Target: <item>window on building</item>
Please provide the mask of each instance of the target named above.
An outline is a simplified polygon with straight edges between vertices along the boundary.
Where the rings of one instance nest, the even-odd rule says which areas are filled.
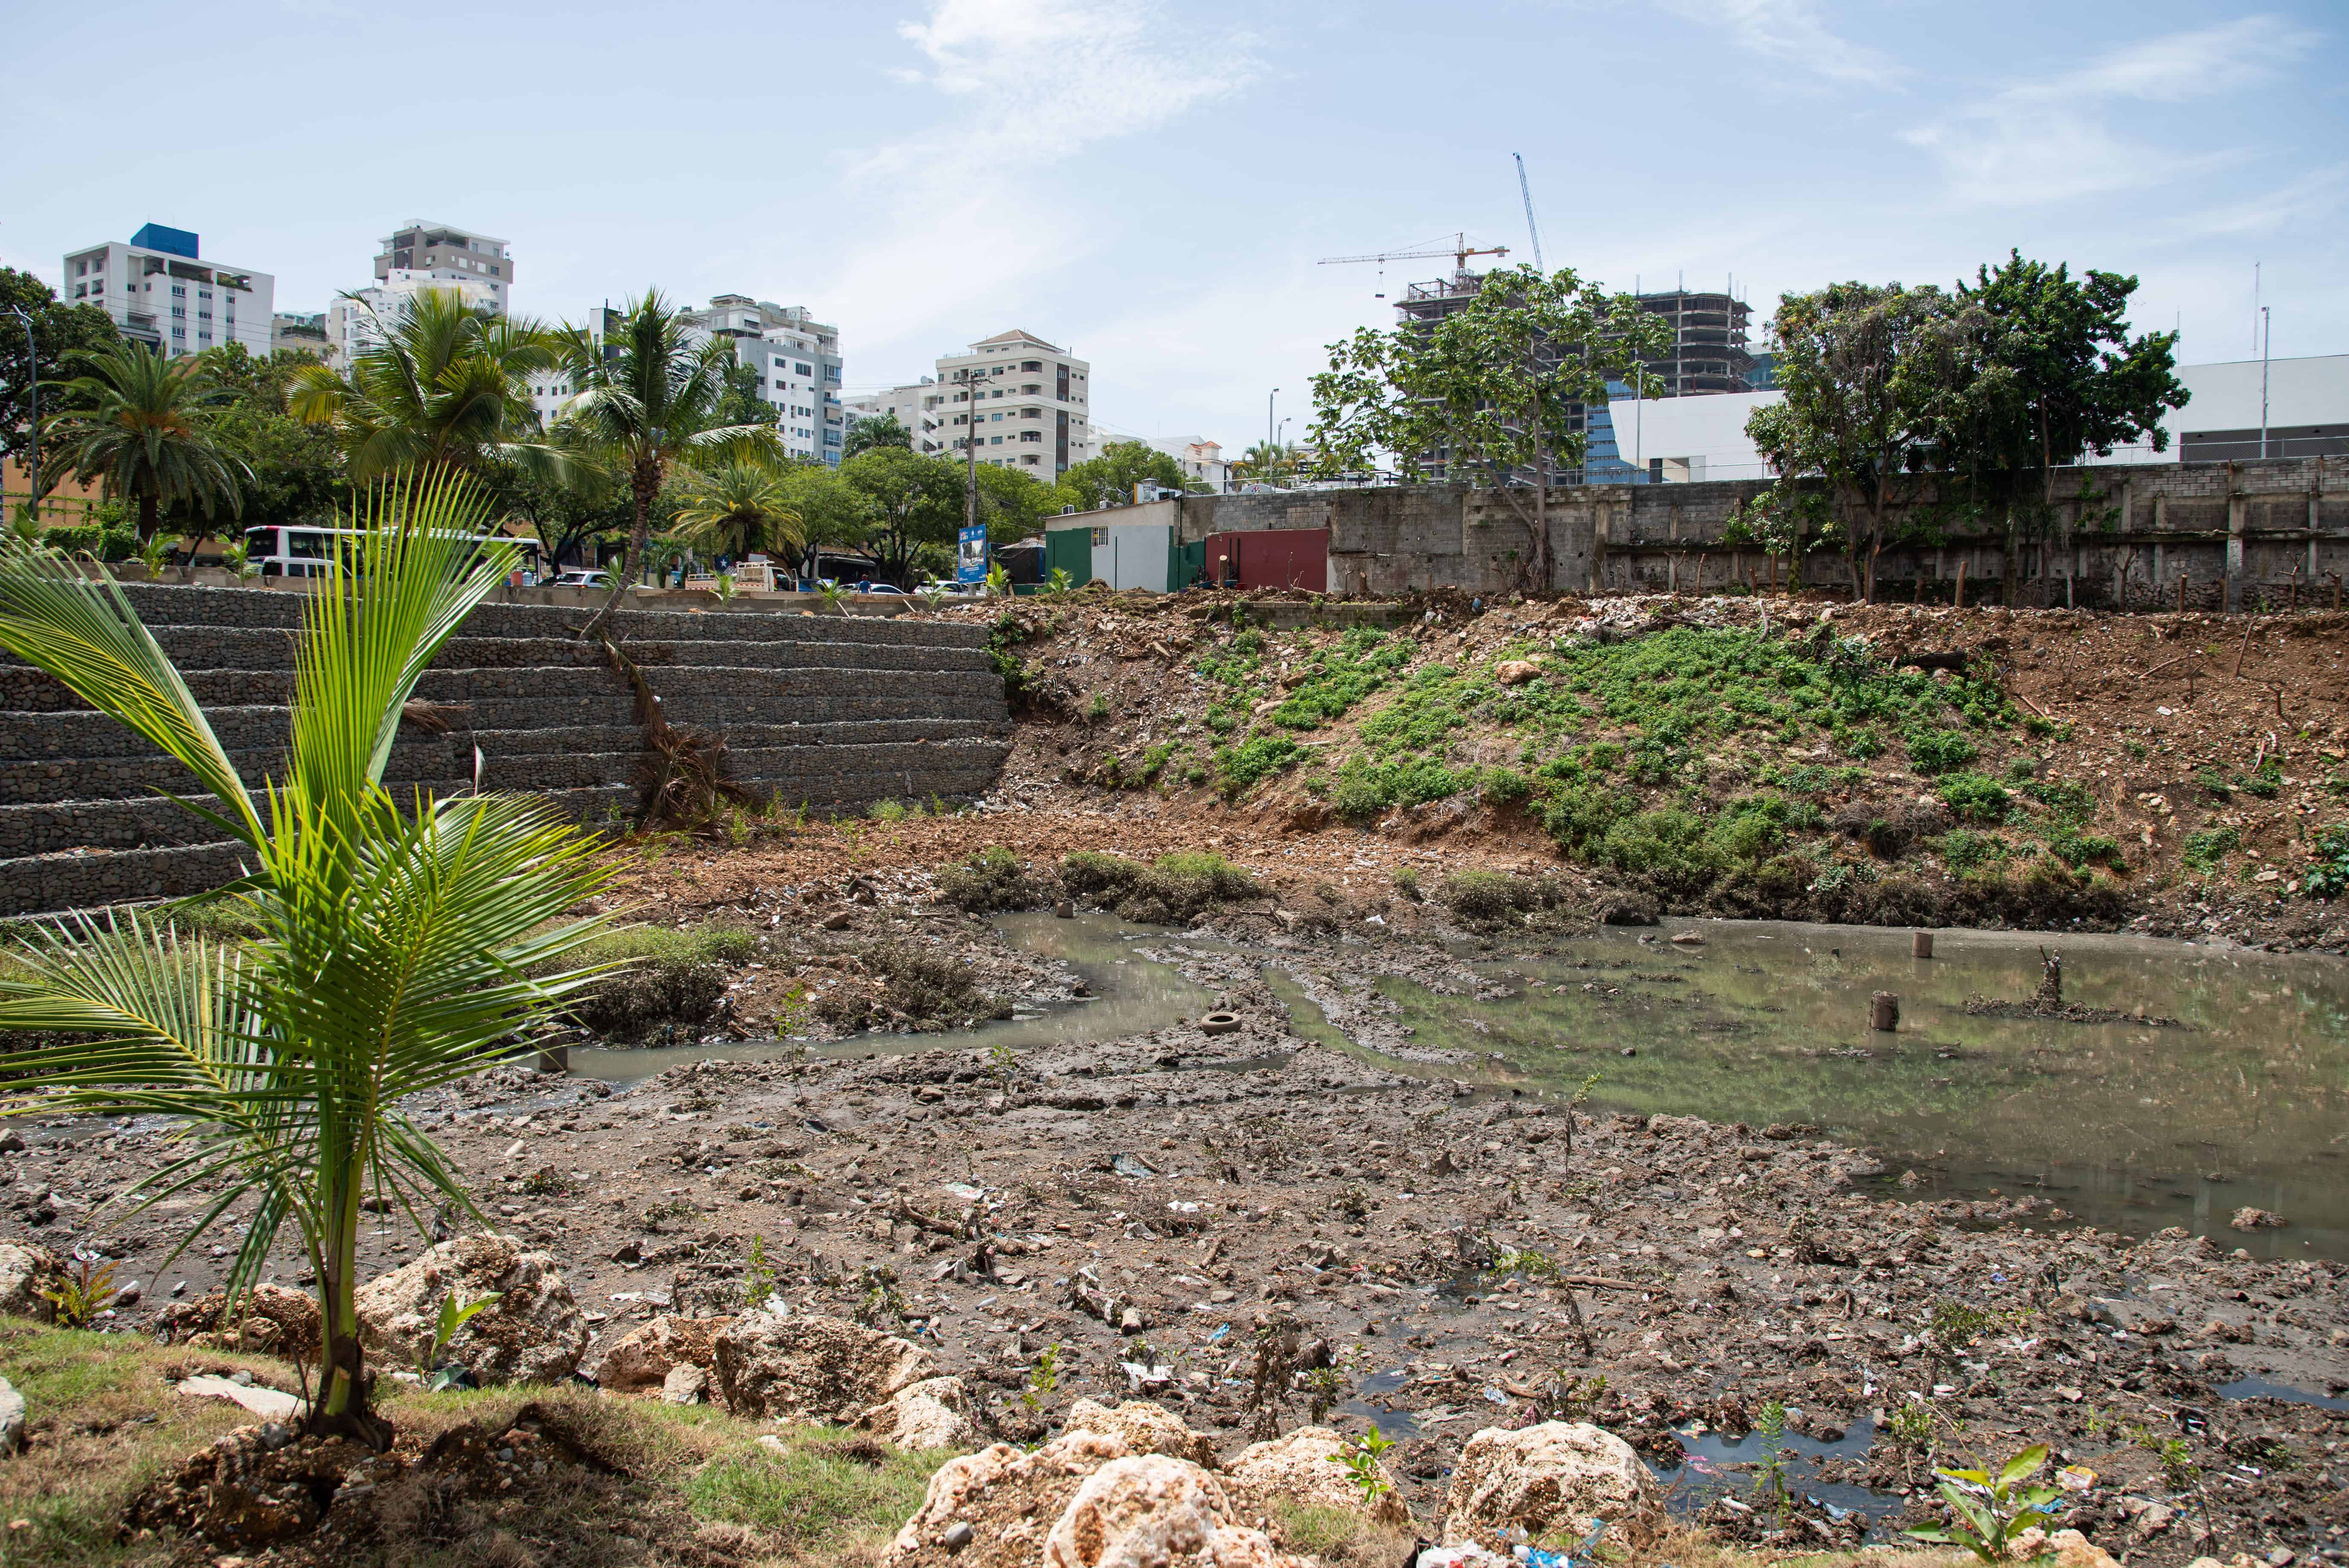
[[[171,293],[172,296],[184,298],[187,291],[185,285],[175,284],[171,286]]]
[[[991,420],[999,422],[1004,417],[1003,413],[999,412],[989,415]]]
[[[989,437],[989,444],[1002,444],[1003,438],[1001,436]]]
[[[796,374],[804,377],[813,375],[812,366],[805,363],[795,363],[793,366]]]
[[[1027,466],[1039,466],[1040,462],[1040,456],[1033,454],[1022,456],[1021,462]]]
[[[1024,372],[1039,372],[1043,368],[1040,361],[1030,360],[1022,362],[1019,366],[1020,370]]]
[[[80,277],[87,276],[88,270],[88,264],[87,260],[77,263],[77,270],[76,276]]]

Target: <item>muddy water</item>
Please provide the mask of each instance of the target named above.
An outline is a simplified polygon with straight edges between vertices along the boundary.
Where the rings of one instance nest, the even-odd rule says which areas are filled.
[[[2142,939],[1939,931],[1933,960],[1911,958],[1909,932],[1770,923],[1674,922],[1657,933],[1610,929],[1546,956],[1474,965],[1511,994],[1490,1000],[1444,995],[1392,976],[1376,981],[1418,1043],[1485,1053],[1478,1075],[1557,1094],[1599,1073],[1594,1105],[1751,1123],[1806,1122],[1876,1149],[1922,1182],[1903,1190],[1920,1196],[2040,1195],[2087,1222],[2138,1233],[2178,1223],[2265,1255],[2349,1257],[2349,965],[2334,959],[2244,953]],[[2180,1027],[1968,1016],[1970,995],[2024,999],[2038,983],[2040,946],[2063,954],[2065,1001],[2179,1019]],[[1869,995],[1878,990],[1899,995],[1900,1026],[1889,1036],[1868,1028]],[[2286,1215],[2289,1228],[2237,1233],[2227,1222],[2244,1205]],[[1329,1026],[1293,1000],[1303,1030]],[[1681,930],[1703,935],[1702,947],[1670,943]]]
[[[1213,995],[1175,970],[1131,953],[1131,944],[1150,936],[1164,937],[1164,928],[1133,926],[1105,913],[1086,913],[1064,921],[1041,913],[1002,915],[994,923],[1008,942],[1026,952],[1063,962],[1085,981],[1092,996],[1071,1002],[1018,1004],[1015,1017],[968,1029],[900,1035],[876,1032],[812,1046],[791,1041],[740,1042],[644,1049],[573,1049],[571,1071],[616,1082],[634,1082],[679,1064],[703,1060],[754,1061],[864,1056],[936,1049],[1026,1050],[1045,1046],[1113,1040],[1157,1029],[1209,1010]]]

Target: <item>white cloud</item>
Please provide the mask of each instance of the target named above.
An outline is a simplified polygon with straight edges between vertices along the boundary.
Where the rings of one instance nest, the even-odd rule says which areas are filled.
[[[1909,74],[1907,67],[1882,52],[1839,36],[1827,25],[1811,0],[1665,0],[1667,8],[1686,18],[1721,26],[1738,46],[1763,57],[1804,69],[1830,81],[1886,86]]]
[[[919,54],[920,67],[893,71],[897,79],[935,89],[948,113],[904,136],[869,149],[849,164],[852,187],[875,193],[864,242],[843,257],[830,298],[843,320],[854,319],[885,348],[947,327],[974,339],[1008,323],[973,317],[972,309],[1031,284],[1042,273],[1080,259],[1092,245],[1080,217],[1038,197],[1041,171],[1100,142],[1154,130],[1259,78],[1264,67],[1251,36],[1214,34],[1168,19],[1152,0],[933,0],[926,19],[901,24],[897,33]]]
[[[2335,164],[2313,171],[2279,188],[2183,217],[2178,222],[2170,237],[2201,238],[2226,235],[2274,233],[2312,215],[2341,210],[2349,192],[2349,164]]]
[[[2109,123],[2116,109],[2128,104],[2167,104],[2239,92],[2263,83],[2315,40],[2314,36],[2278,17],[2257,15],[2206,28],[2161,36],[2116,51],[2073,70],[2018,81],[1904,135],[1906,140],[1930,152],[1942,165],[1950,197],[1962,202],[1992,205],[2055,201],[2153,187],[2236,160],[2240,155],[2220,150],[2184,155],[2126,136]]]

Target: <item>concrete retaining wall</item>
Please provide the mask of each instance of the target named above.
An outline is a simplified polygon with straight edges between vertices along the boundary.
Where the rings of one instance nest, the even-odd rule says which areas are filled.
[[[760,797],[817,808],[853,807],[887,797],[972,798],[991,789],[1009,740],[1004,694],[978,627],[883,619],[729,611],[719,614],[630,610],[615,618],[620,646],[644,672],[672,724],[713,729],[726,738],[732,777]],[[195,789],[186,769],[39,672],[0,655],[0,915],[198,892],[237,874],[236,851],[163,794]],[[582,820],[603,821],[633,812],[643,746],[631,693],[599,651],[572,635],[585,617],[572,605],[484,604],[419,684],[418,696],[450,708],[446,734],[406,726],[385,772],[396,793],[421,787],[440,794],[481,787],[537,792]],[[305,595],[295,591],[137,584],[125,591],[183,674],[249,785],[280,769],[290,721],[293,641]]]

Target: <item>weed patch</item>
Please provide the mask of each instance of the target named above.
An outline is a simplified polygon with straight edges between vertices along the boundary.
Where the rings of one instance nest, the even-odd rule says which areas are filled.
[[[947,903],[969,913],[979,913],[1030,907],[1040,901],[1040,894],[1009,850],[999,846],[982,850],[962,865],[945,868],[936,877],[940,897]]]
[[[620,1039],[635,1038],[663,1024],[698,1022],[708,1017],[725,994],[728,970],[748,961],[755,950],[755,937],[746,926],[715,922],[705,925],[676,928],[635,927],[606,933],[562,963],[564,968],[618,964],[625,966],[599,979],[569,1007],[579,1025],[600,1035]]]
[[[1148,865],[1106,852],[1081,851],[1064,857],[1061,870],[1062,882],[1073,895],[1115,908],[1120,917],[1143,923],[1169,923],[1195,919],[1217,903],[1255,896],[1259,890],[1247,872],[1218,855],[1204,852],[1172,853]]]

